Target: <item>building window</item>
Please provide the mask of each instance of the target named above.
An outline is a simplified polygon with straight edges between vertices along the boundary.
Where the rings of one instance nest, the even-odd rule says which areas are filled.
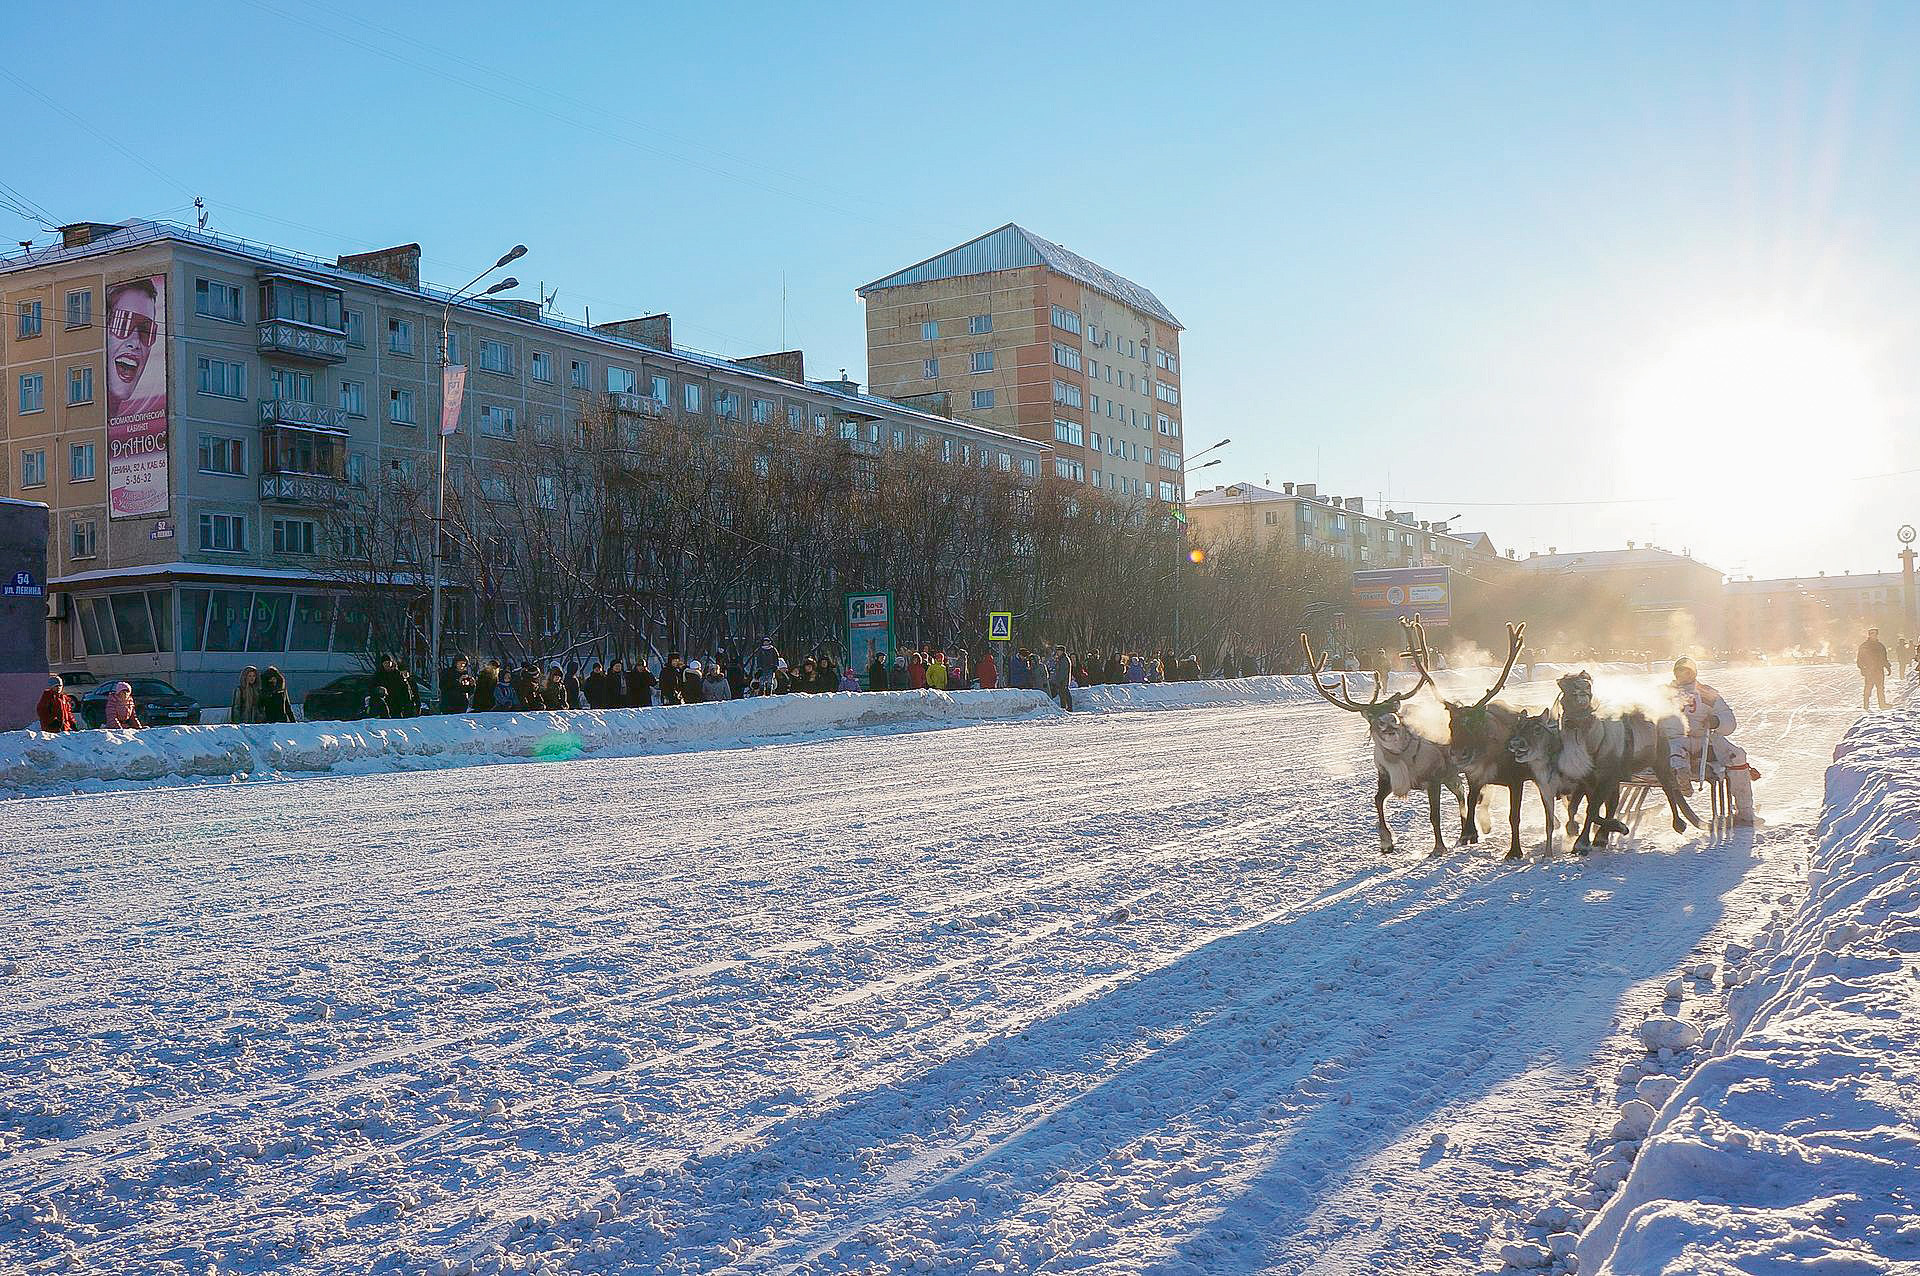
[[[1083,441],[1082,428],[1079,423],[1063,419],[1057,418],[1053,422],[1056,441],[1080,447]]]
[[[838,434],[840,439],[851,442],[858,441],[858,423],[850,420],[844,420],[839,423]]]
[[[91,403],[94,397],[93,382],[93,368],[89,366],[69,368],[68,405],[75,405]]]
[[[1057,342],[1053,344],[1053,360],[1056,365],[1078,372],[1082,370],[1082,358],[1079,350]]]
[[[96,459],[95,444],[90,443],[72,443],[69,447],[69,482],[86,482],[96,478]]]
[[[272,526],[272,544],[274,554],[314,555],[318,536],[318,525],[312,521],[300,519],[274,519]]]
[[[92,312],[92,295],[91,289],[68,291],[65,297],[66,317],[65,326],[70,329],[90,327]]]
[[[1078,481],[1084,481],[1085,475],[1083,463],[1065,458],[1055,458],[1055,472],[1058,477]]]
[[[800,404],[789,403],[786,409],[787,421],[790,428],[799,429],[804,427],[805,419],[805,407]]]
[[[391,353],[411,356],[414,352],[413,331],[411,321],[400,318],[390,318],[388,322],[388,348]]]
[[[551,383],[553,379],[551,355],[545,352],[533,352],[530,357],[530,376],[535,382]]]
[[[1088,445],[1093,451],[1098,452],[1102,450],[1102,437],[1099,431],[1090,431]]]
[[[517,432],[516,410],[510,406],[492,405],[483,405],[480,413],[479,430],[482,435],[497,438],[514,438]]]
[[[1053,380],[1053,396],[1054,402],[1077,408],[1081,408],[1084,402],[1080,386],[1058,380]]]
[[[740,400],[737,392],[729,390],[717,393],[714,398],[716,415],[723,420],[738,421],[740,414]]]
[[[43,487],[47,482],[46,453],[44,449],[23,451],[21,455],[21,487]]]
[[[1179,401],[1179,392],[1177,387],[1155,379],[1154,384],[1154,390],[1157,397],[1172,405],[1177,405]]]
[[[922,377],[927,380],[936,379],[939,375],[939,360],[935,358],[928,358],[923,361],[923,368]]]
[[[554,476],[542,474],[536,476],[535,496],[537,505],[543,510],[553,510],[557,508],[557,484]]]
[[[938,335],[938,321],[924,321],[921,325],[921,339],[929,341],[937,339]]]
[[[244,515],[203,513],[198,518],[199,550],[213,552],[244,552],[246,548],[246,521]]]
[[[751,419],[754,424],[761,425],[771,424],[773,404],[769,401],[756,398],[751,402]]]
[[[974,390],[971,395],[972,407],[976,410],[987,410],[995,407],[996,391],[992,389]]]
[[[365,348],[364,312],[349,309],[342,312],[343,327],[348,345],[357,348]]]
[[[389,414],[389,421],[395,424],[413,425],[417,423],[415,414],[414,395],[410,389],[395,388],[390,391]]]
[[[92,558],[97,555],[97,525],[94,519],[73,519],[70,524],[70,545],[71,557],[77,559]]]
[[[339,401],[340,410],[347,415],[354,417],[362,417],[366,416],[364,398],[364,383],[353,381],[343,381],[340,386]]]
[[[1078,335],[1082,330],[1081,316],[1078,312],[1056,305],[1051,307],[1051,322],[1054,327]]]
[[[1033,478],[1038,477],[1038,462],[1036,458],[1030,457],[1022,457],[1020,461],[1020,472],[1024,477]]]
[[[973,352],[970,356],[970,371],[975,374],[993,371],[995,364],[995,359],[993,350]]]
[[[314,402],[314,381],[311,373],[272,367],[269,372],[272,397],[277,400],[310,404]]]
[[[569,367],[569,378],[570,386],[577,389],[587,389],[589,385],[589,372],[586,362],[578,360],[571,360]]]
[[[697,383],[688,382],[683,387],[683,404],[685,412],[697,414],[702,411],[702,395],[701,388]]]
[[[261,317],[301,323],[337,332],[344,332],[342,314],[342,296],[335,288],[276,278],[261,285]]]
[[[347,481],[354,486],[361,487],[365,486],[367,457],[364,453],[354,452],[347,455],[346,472]]]
[[[195,279],[195,313],[201,316],[238,323],[241,319],[241,289],[237,286],[205,279]]]
[[[201,434],[198,441],[199,468],[202,472],[232,475],[242,475],[246,474],[245,445],[242,439],[213,435]]]
[[[1102,345],[1100,331],[1097,325],[1089,321],[1086,325],[1086,335],[1089,344],[1097,347]]]
[[[984,335],[993,332],[992,314],[981,314],[968,317],[968,335]]]
[[[514,375],[515,369],[515,348],[507,342],[482,339],[479,346],[479,365],[481,370],[509,376]]]
[[[243,399],[246,394],[246,364],[202,356],[197,359],[197,388],[200,393],[216,397]]]
[[[636,385],[635,373],[631,369],[609,365],[606,371],[607,392],[615,394],[632,393]]]
[[[18,305],[18,325],[17,336],[21,339],[30,339],[42,334],[42,304],[39,300],[21,301]]]
[[[482,477],[479,484],[482,497],[488,501],[496,503],[504,503],[511,499],[510,483],[504,478],[497,476]]]
[[[1175,484],[1163,481],[1158,484],[1159,500],[1171,502],[1177,499]]]

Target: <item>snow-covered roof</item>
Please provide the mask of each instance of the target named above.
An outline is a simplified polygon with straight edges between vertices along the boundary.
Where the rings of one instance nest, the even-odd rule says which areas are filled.
[[[1730,593],[1766,594],[1796,592],[1826,592],[1863,589],[1900,588],[1904,581],[1903,572],[1869,572],[1760,580],[1729,580],[1725,586]]]
[[[871,292],[925,282],[1042,265],[1180,330],[1184,326],[1150,290],[1012,222],[981,236],[860,287],[855,293],[863,298]]]
[[[1196,492],[1186,502],[1188,508],[1268,500],[1283,500],[1306,499],[1250,483],[1237,483]]]
[[[1636,546],[1628,548],[1561,553],[1532,554],[1518,562],[1521,567],[1535,571],[1584,572],[1614,570],[1633,567],[1687,566],[1718,574],[1718,570],[1687,555],[1651,546]]]

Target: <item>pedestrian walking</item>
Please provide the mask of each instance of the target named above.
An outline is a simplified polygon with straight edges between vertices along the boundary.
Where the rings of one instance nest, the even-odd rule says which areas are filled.
[[[1892,671],[1887,649],[1878,637],[1878,627],[1870,627],[1857,652],[1856,664],[1863,678],[1862,703],[1863,712],[1869,711],[1869,698],[1877,694],[1880,708],[1886,709],[1885,677]]]
[[[1072,711],[1072,657],[1063,647],[1055,653],[1050,669],[1050,692],[1063,710]]]

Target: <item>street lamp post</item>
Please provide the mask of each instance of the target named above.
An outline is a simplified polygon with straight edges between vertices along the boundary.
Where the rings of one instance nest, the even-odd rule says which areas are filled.
[[[1191,560],[1192,551],[1187,545],[1185,516],[1181,514],[1179,519],[1181,528],[1180,558],[1176,561],[1174,573],[1174,606],[1173,625],[1174,655],[1177,662],[1180,654],[1180,631],[1183,563]],[[1231,438],[1224,438],[1218,442],[1186,458],[1187,463],[1182,470],[1181,496],[1184,502],[1186,476],[1196,470],[1208,468],[1220,464],[1222,459],[1217,457],[1198,464],[1192,464],[1196,459],[1231,443]]]
[[[438,431],[436,489],[430,559],[430,631],[429,678],[437,680],[440,675],[442,632],[442,573],[444,500],[446,465],[446,440],[458,420],[448,412],[449,371],[451,367],[450,322],[452,308],[488,275],[527,253],[525,244],[517,244],[493,264],[451,296],[443,309],[441,353],[442,420]],[[518,286],[517,278],[509,277],[480,292],[479,296],[489,296]]]

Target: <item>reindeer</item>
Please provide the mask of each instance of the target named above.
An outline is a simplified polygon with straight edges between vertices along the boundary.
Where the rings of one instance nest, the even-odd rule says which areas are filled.
[[[1615,832],[1626,836],[1632,831],[1616,819],[1622,784],[1640,771],[1651,771],[1667,799],[1675,833],[1684,832],[1687,823],[1702,826],[1683,793],[1663,739],[1653,720],[1637,709],[1603,716],[1594,709],[1592,676],[1584,670],[1558,679],[1563,735],[1575,740],[1590,762],[1586,781],[1569,800],[1568,819],[1571,827],[1579,800],[1586,802],[1586,815],[1576,840],[1576,851],[1589,845],[1594,829],[1600,830],[1599,848],[1605,849],[1607,837]]]
[[[1402,720],[1399,711],[1404,702],[1433,683],[1424,667],[1414,688],[1385,697],[1385,679],[1376,673],[1371,700],[1363,704],[1352,697],[1343,673],[1336,688],[1320,681],[1327,661],[1324,655],[1317,658],[1304,631],[1299,637],[1316,691],[1334,706],[1361,715],[1367,722],[1377,776],[1374,802],[1382,854],[1391,854],[1396,850],[1383,807],[1388,793],[1403,799],[1418,789],[1426,790],[1435,842],[1434,854],[1447,850],[1441,818],[1440,791],[1444,787],[1464,806],[1460,778],[1444,746],[1418,735]]]
[[[1480,838],[1477,817],[1484,789],[1497,786],[1508,789],[1510,839],[1506,859],[1521,858],[1520,827],[1524,785],[1535,777],[1525,764],[1515,759],[1507,749],[1519,711],[1493,702],[1507,682],[1523,646],[1525,624],[1508,624],[1509,652],[1498,678],[1480,699],[1469,705],[1442,699],[1449,717],[1449,752],[1452,763],[1464,773],[1467,796],[1462,809],[1462,844],[1477,844]],[[1431,666],[1422,623],[1416,618],[1411,625],[1415,663],[1424,675]],[[1553,825],[1552,801],[1544,788],[1540,790],[1549,828]]]

